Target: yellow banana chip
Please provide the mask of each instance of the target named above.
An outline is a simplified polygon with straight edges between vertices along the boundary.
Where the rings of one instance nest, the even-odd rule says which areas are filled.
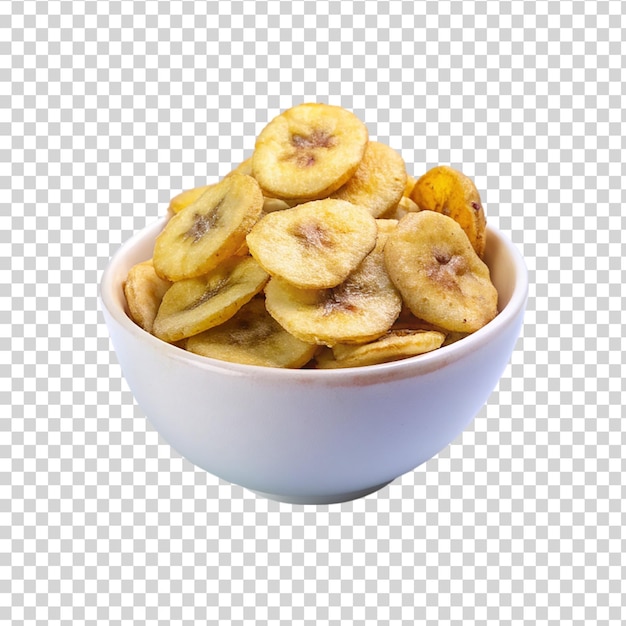
[[[395,230],[389,234],[385,248],[385,262],[390,277],[402,295],[404,301],[415,316],[450,331],[467,332],[476,331],[497,315],[497,292],[490,279],[489,269],[477,255],[460,225],[450,217],[431,211],[422,211],[417,213],[410,213],[400,220]]]
[[[442,332],[422,330],[392,330],[375,341],[360,345],[351,345],[337,344],[332,349],[334,358],[338,367],[356,367],[384,363],[415,356],[434,350],[442,346],[446,335]]]
[[[341,199],[367,208],[374,217],[379,217],[397,206],[405,190],[407,175],[404,159],[395,150],[383,143],[370,141],[367,145],[362,161],[353,176],[330,197]]]
[[[245,242],[246,236],[261,214],[263,202],[263,196],[255,180],[247,175],[233,174],[213,186],[192,203],[171,218],[160,235],[156,239],[153,258],[156,272],[162,277],[171,281],[175,281],[204,275],[236,252]]]
[[[447,166],[438,166],[430,170],[418,179],[414,186],[410,196],[420,209],[434,211],[450,217],[458,222],[468,237],[477,254],[483,257],[486,239],[486,221],[479,193],[471,179],[459,171]]]
[[[165,341],[172,343],[199,333],[227,321],[245,304],[261,291],[269,278],[268,274],[250,257],[232,257],[206,275],[176,282],[165,293],[153,325],[153,334]]]
[[[189,338],[186,344],[186,349],[197,354],[222,360],[253,365],[284,368],[300,368],[310,361],[319,347],[302,342],[284,330],[267,312],[263,298],[254,298],[225,323]]]
[[[341,107],[319,103],[303,103],[285,111],[270,121],[257,138],[252,158],[252,172],[266,195],[277,198],[319,199],[327,196],[346,182],[354,173],[362,160],[368,140],[368,130],[357,116]]]
[[[375,339],[387,332],[397,317],[402,307],[402,298],[387,274],[383,254],[386,236],[382,233],[375,248],[343,283],[333,288],[325,289],[301,289],[279,279],[272,278],[265,288],[267,309],[272,316],[289,332],[304,342],[332,346],[338,343],[361,343]]]
[[[164,295],[171,285],[170,282],[159,277],[154,270],[152,259],[137,264],[131,268],[123,285],[123,289],[131,319],[142,328],[148,332],[152,332],[153,323]]]
[[[299,288],[312,289],[330,288],[339,285],[361,262],[376,244],[377,232],[376,221],[366,209],[341,200],[327,199],[305,203],[292,208],[267,214],[253,227],[246,240],[251,254],[268,273],[284,280]]]

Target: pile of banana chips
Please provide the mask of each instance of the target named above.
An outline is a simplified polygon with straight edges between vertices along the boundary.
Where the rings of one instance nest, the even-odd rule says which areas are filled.
[[[474,183],[458,170],[445,166],[434,167],[417,179],[409,175],[403,158],[390,146],[370,140],[367,128],[359,118],[345,108],[319,103],[305,103],[290,108],[271,120],[257,137],[252,156],[218,182],[188,190],[171,199],[166,226],[156,240],[152,258],[131,268],[123,288],[133,322],[162,340],[199,355],[237,363],[284,368],[333,368],[367,366],[418,355],[458,340],[484,326],[497,315],[497,293],[484,260],[486,219],[480,197]]]

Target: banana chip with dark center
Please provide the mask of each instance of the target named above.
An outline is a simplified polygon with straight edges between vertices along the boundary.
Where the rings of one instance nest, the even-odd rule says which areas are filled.
[[[263,197],[259,187],[254,179],[247,175],[233,174],[208,189],[194,202],[184,208],[171,218],[160,235],[156,239],[154,251],[154,267],[159,275],[173,282],[206,274],[235,253],[245,242],[246,236],[261,214],[263,203]]]
[[[362,160],[369,137],[367,129],[361,120],[351,112],[341,107],[320,103],[304,103],[286,110],[267,124],[257,138],[252,158],[252,172],[266,195],[274,198],[310,200],[326,197],[346,182],[354,173]]]
[[[335,287],[345,280],[375,246],[377,235],[376,220],[366,209],[342,200],[326,199],[306,203],[292,208],[267,214],[255,225],[246,239],[251,255],[274,277],[280,278],[299,288],[318,289]]]
[[[489,269],[476,253],[465,233],[456,221],[439,213],[427,210],[416,213],[409,213],[399,221],[397,227],[389,234],[384,253],[387,270],[391,279],[402,295],[404,302],[415,316],[446,330],[465,333],[476,331],[497,315],[497,292],[490,279]]]
[[[399,314],[402,306],[401,296],[387,274],[383,256],[383,251],[387,234],[382,232],[378,236],[376,247],[344,282],[333,288],[325,289],[301,289],[279,279],[272,278],[266,286],[266,306],[271,315],[289,332],[303,341],[323,345],[332,346],[338,343],[361,343],[373,340],[387,332]]]

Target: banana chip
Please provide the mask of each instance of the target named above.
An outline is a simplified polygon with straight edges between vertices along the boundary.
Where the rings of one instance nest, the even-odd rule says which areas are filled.
[[[263,298],[254,298],[225,323],[187,339],[186,349],[201,355],[231,362],[281,368],[300,368],[310,361],[319,347],[300,341],[281,327],[267,312]]]
[[[386,235],[381,235],[374,249],[345,281],[336,287],[327,289],[301,289],[279,279],[272,278],[265,288],[267,309],[272,316],[289,332],[304,342],[332,346],[338,343],[361,343],[375,339],[387,332],[397,318],[402,306],[402,298],[387,274],[383,256]]]
[[[270,121],[257,138],[252,158],[252,172],[266,195],[277,198],[319,199],[327,196],[346,182],[355,172],[362,160],[369,137],[366,126],[352,113],[340,107],[321,103],[304,103],[288,109]]]
[[[160,278],[155,272],[152,259],[137,264],[131,268],[123,285],[123,289],[131,319],[142,328],[148,332],[152,332],[153,323],[164,295],[171,285],[169,281]]]
[[[333,355],[338,367],[356,367],[377,364],[394,361],[426,353],[441,347],[447,335],[438,331],[416,330],[391,330],[384,336],[372,342],[360,345],[351,345],[337,344],[332,349]]]
[[[497,293],[490,279],[489,269],[477,255],[463,230],[455,220],[442,214],[431,211],[407,214],[388,237],[384,252],[386,267],[393,282],[399,290],[406,304],[415,316],[450,331],[465,332],[475,332],[497,315]]]
[[[331,197],[341,199],[367,208],[374,217],[379,217],[397,206],[405,190],[407,175],[405,163],[402,157],[394,150],[386,144],[370,141],[367,145],[362,161],[354,174],[343,186],[333,193]]]
[[[270,276],[250,257],[232,257],[206,275],[176,282],[165,293],[153,325],[153,334],[170,343],[192,336],[227,321],[244,305],[263,289]]]
[[[335,287],[345,280],[375,246],[377,235],[376,221],[366,209],[341,200],[326,199],[306,203],[293,208],[267,214],[253,227],[246,240],[251,254],[267,272],[290,283],[294,286],[306,289],[318,289]]]
[[[483,257],[486,240],[486,220],[479,193],[471,179],[459,171],[447,166],[438,166],[430,170],[418,179],[414,186],[410,197],[420,209],[434,211],[450,217],[459,223],[469,239],[478,256]]]
[[[210,188],[197,200],[172,217],[156,240],[153,257],[155,270],[161,277],[174,281],[201,276],[210,271],[237,251],[245,242],[246,236],[261,214],[263,202],[263,197],[256,181],[248,175],[233,174]]]

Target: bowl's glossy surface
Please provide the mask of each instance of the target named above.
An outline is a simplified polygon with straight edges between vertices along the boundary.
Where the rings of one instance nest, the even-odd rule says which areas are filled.
[[[350,500],[376,490],[439,453],[463,431],[490,396],[510,358],[522,325],[528,289],[527,271],[519,251],[497,230],[489,227],[485,259],[499,294],[499,314],[493,321],[469,337],[428,354],[382,365],[335,370],[284,370],[227,363],[191,354],[151,336],[133,323],[127,315],[122,285],[130,266],[152,256],[154,240],[166,222],[163,218],[131,239],[116,252],[102,278],[100,288],[101,306],[122,371],[139,405],[156,430],[184,457],[212,474],[276,500],[298,503],[328,503]]]

